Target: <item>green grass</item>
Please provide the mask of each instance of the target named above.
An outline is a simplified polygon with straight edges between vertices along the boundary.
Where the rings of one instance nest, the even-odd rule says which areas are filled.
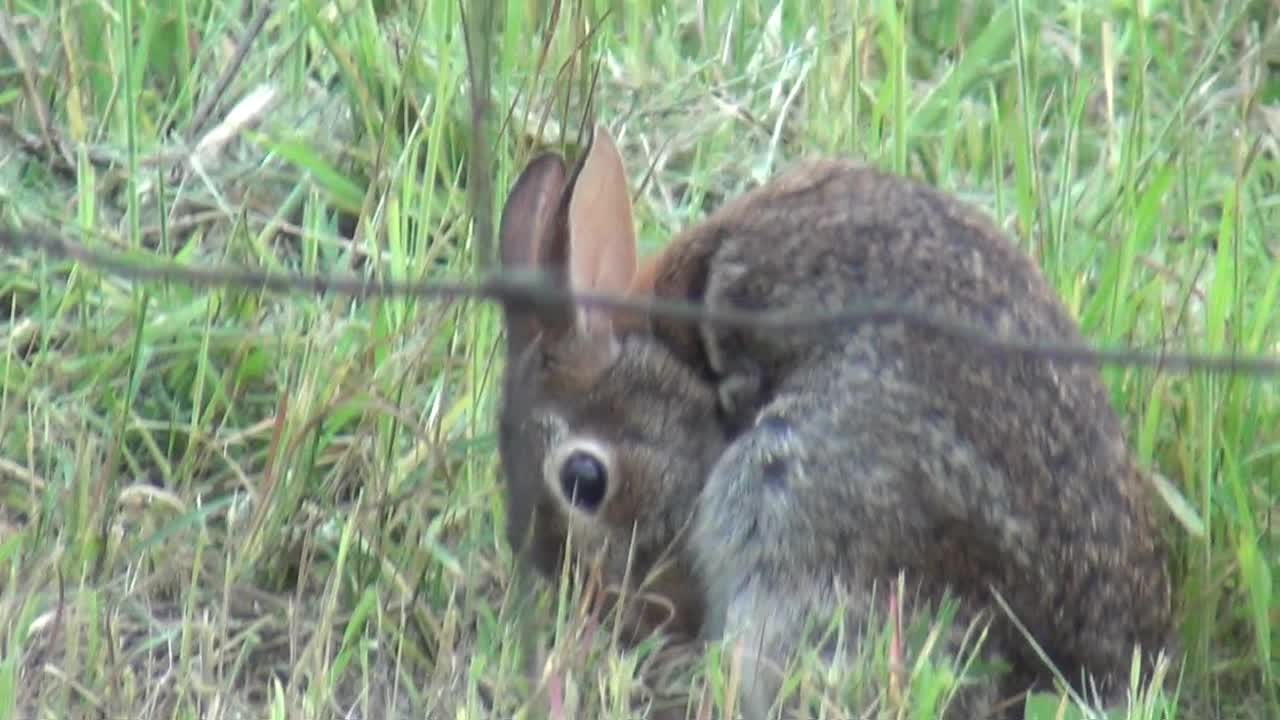
[[[55,227],[96,247],[173,257],[185,263],[413,279],[474,277],[490,251],[471,231],[468,190],[479,174],[492,179],[496,207],[535,145],[575,146],[594,76],[594,112],[616,132],[635,184],[642,245],[651,250],[728,198],[804,156],[839,152],[922,179],[983,206],[1033,254],[1094,342],[1153,350],[1276,354],[1280,335],[1280,193],[1280,20],[1274,3],[802,0],[774,8],[758,2],[652,3],[590,3],[515,2],[496,6],[491,114],[479,140],[492,143],[493,168],[469,169],[473,131],[459,3],[283,3],[269,17],[220,96],[216,88],[252,18],[246,6],[212,0],[149,3],[17,0],[0,13],[0,223]],[[493,436],[500,325],[492,306],[371,299],[130,283],[88,267],[27,252],[0,259],[0,718],[141,717],[515,717],[550,707],[550,717],[642,717],[650,697],[681,689],[696,696],[692,717],[709,717],[734,680],[730,657],[614,652],[569,595],[541,584],[536,594],[512,589]],[[1169,480],[1193,521],[1169,522],[1183,654],[1170,703],[1138,702],[1131,718],[1280,718],[1280,606],[1272,587],[1280,568],[1280,394],[1276,380],[1108,367],[1104,374],[1138,457]],[[900,697],[881,698],[880,717],[927,717],[951,671],[935,663],[918,666]],[[227,123],[231,108],[265,83],[273,104],[195,164],[191,148]],[[541,617],[543,695],[528,703],[516,617]],[[888,672],[881,641],[860,662],[867,673]],[[1058,717],[1058,698],[1040,697],[1031,717]]]

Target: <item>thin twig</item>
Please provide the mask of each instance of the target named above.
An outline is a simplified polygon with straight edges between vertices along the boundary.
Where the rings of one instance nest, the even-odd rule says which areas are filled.
[[[214,87],[206,96],[195,112],[188,131],[188,141],[193,142],[203,132],[213,110],[217,103],[224,95],[231,82],[239,72],[250,48],[275,8],[275,3],[266,2],[259,9],[252,22],[240,39],[234,55],[223,71]]]
[[[198,287],[243,287],[283,293],[335,293],[362,299],[373,297],[404,297],[440,301],[470,299],[483,300],[531,310],[537,307],[573,303],[584,307],[650,315],[726,327],[783,330],[832,331],[868,323],[901,322],[999,354],[1068,363],[1109,364],[1182,372],[1197,371],[1257,376],[1280,376],[1280,357],[1147,352],[1125,348],[1099,349],[1082,344],[1046,342],[996,336],[971,324],[946,319],[918,310],[878,303],[857,305],[832,311],[755,311],[707,307],[696,303],[660,298],[635,298],[595,292],[574,292],[549,283],[543,273],[534,271],[507,271],[477,283],[453,281],[404,282],[351,276],[289,275],[246,269],[196,268],[168,261],[139,263],[117,254],[95,250],[58,235],[0,228],[0,247],[39,249],[54,256],[65,257],[119,276],[138,281],[170,281]]]
[[[467,64],[470,89],[471,119],[471,138],[467,177],[467,184],[472,220],[472,238],[475,266],[483,272],[492,266],[493,260],[493,202],[492,177],[493,167],[490,158],[490,138],[487,122],[490,106],[492,54],[495,14],[492,0],[476,0],[473,5],[477,11],[468,16],[462,0],[458,0],[462,17],[463,38],[468,60]]]

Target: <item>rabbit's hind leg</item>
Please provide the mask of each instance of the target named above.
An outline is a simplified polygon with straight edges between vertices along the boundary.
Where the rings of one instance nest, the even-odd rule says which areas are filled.
[[[727,641],[738,655],[743,709],[750,720],[778,717],[773,707],[791,660],[817,643],[820,660],[840,664],[846,651],[835,652],[835,646],[856,647],[879,604],[872,588],[914,564],[903,560],[927,554],[930,520],[919,505],[920,451],[928,453],[930,428],[913,421],[919,401],[913,389],[870,367],[819,361],[782,384],[715,464],[699,500],[690,546],[708,606],[707,639]],[[946,718],[978,717],[991,688],[967,688]],[[838,642],[818,639],[830,619],[842,616],[847,620]],[[919,597],[932,603],[940,595],[925,593]]]
[[[1005,717],[999,680],[988,672],[1001,659],[984,637],[989,617],[958,601],[942,613],[939,601],[900,576],[899,582],[867,583],[851,588],[777,588],[752,577],[728,603],[724,628],[726,686],[739,688],[735,701],[746,720],[766,720],[822,717],[859,718],[935,717],[944,720],[996,720]]]

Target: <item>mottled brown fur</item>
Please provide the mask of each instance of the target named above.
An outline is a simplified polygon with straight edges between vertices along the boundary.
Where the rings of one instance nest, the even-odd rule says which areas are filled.
[[[1144,476],[1132,461],[1100,378],[1093,367],[991,352],[902,322],[870,322],[846,331],[772,330],[701,326],[654,317],[646,331],[619,324],[611,335],[548,329],[538,343],[512,342],[500,429],[514,545],[533,521],[532,558],[546,572],[558,561],[567,514],[537,471],[557,439],[576,433],[596,438],[624,460],[609,504],[578,529],[596,539],[624,543],[636,527],[641,572],[662,547],[678,558],[660,586],[675,596],[685,633],[697,629],[708,639],[741,639],[777,662],[796,649],[806,617],[834,611],[837,587],[854,597],[903,573],[929,600],[949,589],[960,595],[963,617],[992,612],[991,590],[998,591],[1069,680],[1089,672],[1108,694],[1124,687],[1134,645],[1150,654],[1171,642],[1168,576]],[[707,220],[673,239],[661,256],[635,274],[632,292],[701,301],[717,309],[831,310],[861,303],[890,303],[977,326],[995,335],[1056,342],[1080,342],[1080,331],[1032,261],[976,210],[923,185],[843,160],[805,163],[719,209]],[[997,610],[987,650],[1013,666],[999,690],[1005,694],[1046,683],[1050,675],[1020,636]],[[778,686],[764,674],[743,688],[748,711],[761,718]],[[976,716],[993,697],[982,687],[961,700],[950,717]],[[542,328],[566,328],[573,323],[543,311]],[[507,307],[508,324],[522,322],[520,309]],[[547,191],[572,193],[572,179]],[[853,628],[865,603],[853,602]]]

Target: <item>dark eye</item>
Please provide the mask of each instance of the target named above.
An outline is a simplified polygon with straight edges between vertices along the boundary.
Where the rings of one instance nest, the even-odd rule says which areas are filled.
[[[576,450],[563,463],[560,470],[560,485],[566,499],[579,508],[588,512],[594,512],[604,499],[608,484],[607,472],[603,463],[589,452]]]

